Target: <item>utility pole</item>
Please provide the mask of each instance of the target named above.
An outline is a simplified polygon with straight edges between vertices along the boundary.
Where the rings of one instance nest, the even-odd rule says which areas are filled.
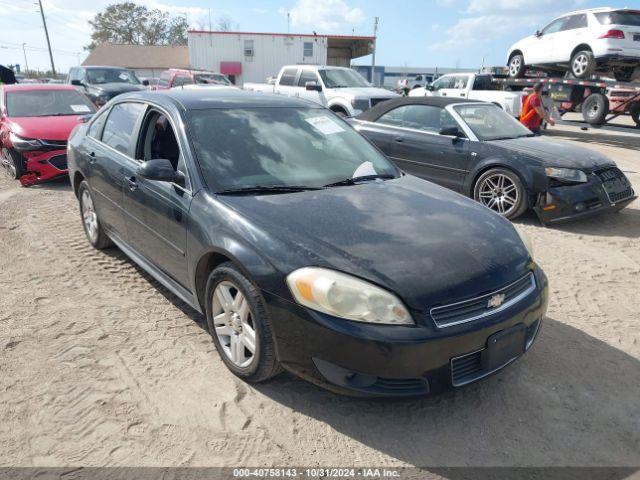
[[[23,43],[22,46],[25,62],[25,72],[27,72],[28,74],[29,69],[27,59],[26,51],[25,46],[26,48],[26,43]]]
[[[42,1],[38,0],[38,4],[39,6],[45,32],[51,64],[52,74],[54,77],[56,74],[54,62],[51,47],[50,40],[47,27],[45,16],[43,10]]]
[[[374,28],[373,37],[374,35],[373,44],[372,58],[371,73],[371,82],[375,87],[375,71],[376,59],[375,61],[376,55],[376,46],[379,17],[375,17],[374,22]]]
[[[290,12],[287,12],[287,34],[290,34]]]

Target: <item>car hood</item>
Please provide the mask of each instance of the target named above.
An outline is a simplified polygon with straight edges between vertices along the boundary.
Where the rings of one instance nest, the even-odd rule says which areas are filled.
[[[110,83],[90,85],[89,88],[97,94],[115,95],[128,92],[144,90],[146,88],[142,85],[123,83],[116,82],[114,83]]]
[[[398,179],[316,191],[274,195],[246,196],[218,196],[219,200],[284,245],[270,261],[286,274],[297,268],[314,265],[337,269],[366,279],[397,293],[411,309],[425,311],[434,304],[451,302],[489,292],[514,281],[527,271],[530,257],[510,222],[467,198],[416,177],[405,176]],[[258,245],[259,251],[268,252],[264,245]]]
[[[84,115],[74,115],[39,117],[15,117],[10,119],[10,130],[19,136],[24,138],[50,140],[67,140],[71,132],[82,120],[84,116],[92,113],[88,113]]]
[[[589,170],[599,167],[614,165],[614,162],[604,155],[566,141],[549,139],[540,137],[525,137],[513,139],[488,141],[486,143],[492,146],[502,148],[511,152],[515,152],[538,159],[545,166],[551,166]]]
[[[337,93],[343,96],[350,98],[394,98],[399,97],[399,95],[386,89],[374,87],[366,87],[358,88],[352,87],[354,88],[340,88],[332,89]]]

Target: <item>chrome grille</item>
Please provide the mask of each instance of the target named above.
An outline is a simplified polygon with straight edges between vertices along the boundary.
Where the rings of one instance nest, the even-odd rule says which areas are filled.
[[[523,299],[536,289],[535,277],[532,273],[528,273],[513,283],[493,292],[471,299],[447,305],[434,307],[430,311],[431,316],[437,327],[443,328],[477,320],[496,313],[505,309]],[[502,301],[500,305],[495,306],[491,300],[499,298]]]

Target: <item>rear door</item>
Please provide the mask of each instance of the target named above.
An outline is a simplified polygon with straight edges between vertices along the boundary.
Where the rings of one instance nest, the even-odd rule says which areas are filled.
[[[575,47],[583,43],[587,43],[591,40],[588,25],[587,14],[575,14],[567,17],[561,28],[560,32],[555,35],[552,47],[555,54],[559,61],[570,61],[572,53]]]
[[[289,96],[296,96],[296,92],[299,97],[299,89],[297,85],[298,76],[299,70],[298,68],[287,68],[283,70],[283,71],[278,81],[276,92]]]
[[[445,96],[462,98],[466,98],[470,87],[469,83],[471,79],[471,75],[464,74],[462,75],[455,75],[451,77],[451,81],[449,87],[444,89],[440,90],[440,95]]]
[[[469,144],[468,139],[442,135],[438,132],[447,127],[459,127],[457,123],[447,111],[440,107],[429,105],[405,105],[397,108],[380,117],[376,123],[388,127],[392,136],[389,151],[389,156],[400,168],[409,173],[441,185],[456,191],[462,191],[464,180],[469,168]]]
[[[114,105],[109,111],[100,113],[90,125],[87,138],[80,152],[83,158],[84,166],[83,171],[91,189],[96,210],[102,222],[107,229],[121,237],[126,239],[126,230],[122,212],[124,172],[130,161],[133,154],[132,140],[135,132],[138,128],[144,108],[143,104],[132,102],[123,102]]]
[[[192,197],[182,151],[174,125],[166,112],[151,106],[145,114],[135,150],[135,156],[126,165],[124,179],[124,208],[127,232],[127,241],[136,251],[174,280],[186,288],[188,284],[186,253],[186,229],[190,205]],[[169,159],[176,170],[180,170],[187,179],[186,186],[141,178],[137,173],[137,169],[145,162],[154,159]]]

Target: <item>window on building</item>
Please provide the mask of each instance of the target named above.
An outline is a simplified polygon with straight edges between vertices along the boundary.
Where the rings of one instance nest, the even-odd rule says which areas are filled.
[[[306,57],[313,57],[313,42],[304,42],[303,47],[304,53],[303,51],[303,56]]]
[[[254,41],[252,40],[245,40],[244,43],[244,56],[249,57],[253,57],[254,55]]]
[[[284,86],[293,86],[294,84],[297,73],[297,69],[285,69],[282,74],[279,83],[279,85]]]

